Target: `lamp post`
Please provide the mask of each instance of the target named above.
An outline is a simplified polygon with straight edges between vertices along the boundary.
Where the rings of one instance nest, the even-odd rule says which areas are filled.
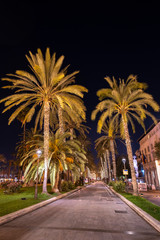
[[[124,158],[122,158],[122,161],[124,165],[124,169],[126,169],[125,164],[126,163],[126,159]]]
[[[113,173],[112,169],[110,170],[111,174],[111,182],[113,180],[112,177],[112,171]]]
[[[37,174],[36,181],[35,190],[35,194],[34,198],[37,199],[38,197],[38,177],[39,163],[39,159],[42,153],[42,152],[39,148],[36,152],[38,157],[37,162]]]
[[[122,158],[122,161],[124,165],[124,170],[126,170],[126,165],[125,167],[126,159],[124,158]],[[127,175],[125,173],[125,179],[127,179]]]

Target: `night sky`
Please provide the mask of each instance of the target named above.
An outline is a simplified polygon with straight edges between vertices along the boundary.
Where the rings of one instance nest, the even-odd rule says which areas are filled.
[[[116,4],[120,1],[112,1],[112,4],[105,0],[105,5],[97,5],[101,2],[95,1],[90,3],[80,4],[76,1],[71,4],[60,1],[51,5],[51,1],[37,2],[30,5],[22,1],[13,1],[15,3],[3,4],[0,9],[0,78],[4,77],[6,73],[14,73],[17,69],[29,70],[27,61],[25,56],[30,49],[34,54],[40,48],[45,52],[46,47],[50,47],[51,53],[56,52],[58,57],[63,54],[65,57],[64,66],[70,64],[69,72],[80,70],[75,82],[88,88],[89,93],[85,94],[84,101],[87,108],[87,125],[92,128],[89,135],[93,144],[95,139],[99,137],[96,132],[97,119],[93,122],[89,119],[92,111],[98,103],[98,99],[95,92],[100,89],[108,86],[103,78],[107,76],[126,79],[130,73],[137,75],[139,81],[148,83],[149,87],[147,91],[154,96],[155,100],[160,104],[160,81],[159,77],[160,59],[160,23],[159,4],[155,5],[154,1],[140,1],[128,1],[128,5],[124,4]],[[20,123],[16,120],[8,127],[8,118],[12,111],[0,115],[0,153],[4,154],[9,159],[14,151],[16,144],[22,131]],[[137,139],[143,134],[143,130],[140,126],[136,124],[136,134],[131,134],[133,153],[138,147]],[[0,99],[8,95],[7,90],[1,88],[0,93]],[[126,152],[124,145],[118,145],[121,154]],[[145,122],[147,128],[152,124],[152,120],[148,118]],[[0,106],[0,113],[3,109],[3,103]],[[154,115],[160,119],[160,113]],[[0,82],[0,88],[4,83]]]

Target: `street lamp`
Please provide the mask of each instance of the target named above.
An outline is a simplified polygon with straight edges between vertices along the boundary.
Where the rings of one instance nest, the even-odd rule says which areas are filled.
[[[38,197],[38,177],[39,163],[39,159],[42,153],[42,152],[39,148],[36,152],[38,157],[37,160],[37,175],[36,179],[35,192],[35,199],[39,198]]]
[[[122,161],[124,165],[124,169],[126,169],[125,164],[126,163],[126,159],[124,158],[122,158]]]

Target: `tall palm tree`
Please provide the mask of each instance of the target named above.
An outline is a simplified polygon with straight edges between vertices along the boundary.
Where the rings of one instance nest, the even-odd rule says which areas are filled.
[[[17,119],[20,123],[21,121],[21,123],[23,127],[23,152],[27,151],[26,150],[26,122],[24,120],[27,113],[30,109],[28,108],[30,107],[28,107],[24,109],[17,115]]]
[[[61,171],[70,168],[74,171],[78,172],[78,168],[80,173],[81,165],[85,163],[86,159],[85,153],[81,148],[80,143],[76,140],[68,140],[70,136],[70,132],[62,134],[61,133],[59,129],[54,133],[52,132],[50,133],[49,148],[49,175],[51,183],[52,188],[56,191],[58,190],[58,179],[56,176],[60,169]],[[31,141],[27,142],[27,145],[29,145],[29,149],[28,150],[24,155],[22,159],[21,164],[26,166],[24,174],[26,183],[32,180],[36,180],[37,179],[41,180],[45,169],[44,168],[44,164],[43,157],[44,153],[43,148],[43,136],[41,135],[34,135],[34,136]],[[37,156],[37,149],[41,149],[41,153],[42,153],[40,157]],[[68,139],[65,142],[64,139]],[[38,160],[38,165],[37,163]]]
[[[73,126],[74,128],[79,126],[80,128],[80,122],[87,120],[86,119],[86,113],[85,115],[86,108],[82,100],[77,98],[76,101],[76,105],[71,108],[69,106],[65,105],[63,109],[62,108],[59,104],[57,112],[58,112],[58,127],[61,133],[61,134],[65,134],[64,133],[69,126],[70,126],[70,130],[71,134],[70,138],[73,139],[73,137],[74,131]],[[57,177],[56,183],[58,183],[59,177],[59,173],[57,170],[56,179]],[[69,179],[69,175],[70,169],[67,170],[68,174],[68,181]],[[64,140],[65,142],[65,139]]]
[[[105,121],[107,122],[104,122],[102,129],[102,133],[105,134],[105,135],[99,138],[98,142],[103,142],[103,146],[106,145],[108,145],[107,148],[110,152],[111,151],[112,158],[113,170],[113,175],[116,182],[117,177],[116,170],[116,160],[115,153],[116,143],[115,139],[118,138],[119,138],[118,131],[118,126],[116,125],[113,126],[112,131],[110,129],[109,124],[110,126],[110,121]]]
[[[128,126],[130,122],[133,132],[135,132],[135,128],[134,124],[133,119],[137,121],[145,130],[144,119],[148,116],[152,118],[156,124],[156,119],[153,114],[150,113],[147,109],[147,105],[151,107],[155,111],[159,111],[159,105],[156,103],[151,95],[145,92],[146,87],[148,86],[144,83],[137,82],[137,76],[131,75],[126,79],[128,80],[119,79],[119,85],[113,76],[113,80],[107,76],[105,79],[109,85],[109,88],[100,89],[97,93],[98,98],[101,102],[96,106],[96,108],[92,114],[92,117],[95,118],[98,112],[103,112],[98,122],[98,132],[100,133],[105,120],[111,118],[110,127],[110,131],[112,131],[114,125],[119,123],[121,132],[121,135],[125,140],[129,161],[131,172],[133,187],[133,194],[138,196],[138,189],[133,162],[133,156]]]
[[[76,108],[76,100],[78,101],[79,98],[83,98],[83,93],[88,91],[85,87],[78,85],[72,84],[78,71],[72,73],[67,75],[67,67],[61,70],[64,57],[65,56],[61,56],[56,62],[56,56],[55,52],[51,57],[49,48],[46,49],[45,58],[40,49],[37,50],[37,54],[33,55],[30,51],[28,56],[26,56],[30,66],[32,73],[24,71],[17,70],[15,74],[8,74],[8,77],[1,79],[7,81],[8,81],[12,84],[4,87],[15,91],[15,93],[1,100],[0,103],[4,101],[6,107],[3,112],[4,112],[16,106],[17,108],[9,118],[9,124],[17,117],[19,113],[28,107],[30,107],[30,109],[27,113],[24,119],[24,122],[30,122],[35,112],[36,108],[39,108],[36,116],[35,123],[35,130],[37,127],[39,121],[40,123],[40,127],[44,126],[44,157],[45,169],[43,185],[43,193],[47,193],[47,182],[48,162],[49,140],[49,124],[50,110],[60,105],[62,109],[67,105],[71,108]],[[77,110],[81,111],[82,109]]]
[[[105,135],[106,136],[102,136],[95,140],[95,148],[98,154],[98,156],[102,159],[104,158],[105,163],[104,166],[105,167],[107,166],[108,175],[109,179],[109,183],[112,179],[111,174],[111,167],[109,155],[110,151],[110,139]]]

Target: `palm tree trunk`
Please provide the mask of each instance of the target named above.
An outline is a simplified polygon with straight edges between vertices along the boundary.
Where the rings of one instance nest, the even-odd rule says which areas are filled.
[[[109,156],[109,150],[106,150],[107,161],[108,163],[109,177],[109,183],[111,180],[111,168]]]
[[[138,193],[138,188],[136,178],[134,166],[133,161],[133,156],[131,144],[128,128],[127,123],[122,116],[123,128],[124,126],[125,139],[127,151],[129,161],[131,172],[132,181],[133,187],[133,195],[136,195],[137,197]]]
[[[106,180],[108,177],[108,169],[107,165],[106,152],[103,153],[104,157],[104,163],[105,175]]]
[[[34,198],[37,199],[38,197],[38,177],[39,163],[39,159],[38,157],[37,164],[37,174],[35,188],[35,194]]]
[[[24,123],[23,130],[23,152],[25,155],[26,149],[26,123]]]
[[[100,157],[101,163],[101,181],[104,177],[104,171],[103,164],[102,157]]]
[[[117,177],[116,174],[116,163],[115,154],[114,143],[113,139],[110,139],[110,144],[112,157],[113,169],[113,175],[116,182]]]
[[[64,132],[64,128],[63,115],[63,111],[61,107],[59,105],[58,110],[59,125],[60,133],[63,134]]]
[[[48,193],[47,190],[47,182],[48,166],[48,162],[49,146],[49,118],[50,108],[49,103],[47,100],[44,104],[44,165],[45,169],[44,174],[43,189],[42,193]]]
[[[54,189],[53,187],[53,192],[59,192],[58,186],[59,180],[59,169],[57,169],[56,177],[55,182]]]
[[[73,140],[73,128],[70,128],[70,134],[71,132],[70,140]],[[69,177],[69,172],[70,170],[72,176],[72,170],[69,169],[67,170],[68,174],[68,182],[70,180]],[[72,181],[72,180],[71,179],[71,181]]]
[[[12,163],[10,159],[9,163],[8,172],[8,178],[10,178],[10,174],[11,166]]]
[[[64,134],[64,128],[63,115],[63,111],[61,107],[59,105],[58,109],[58,113],[59,125],[59,129],[61,134]],[[60,191],[58,189],[59,176],[60,172],[59,174],[59,168],[58,168],[56,176],[56,180],[54,188],[56,189],[56,192]]]

